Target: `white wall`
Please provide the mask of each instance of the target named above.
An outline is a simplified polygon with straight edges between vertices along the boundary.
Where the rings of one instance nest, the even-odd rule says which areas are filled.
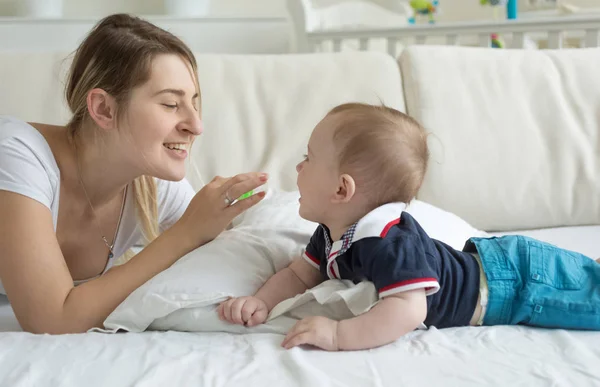
[[[66,17],[100,17],[112,13],[123,12],[134,13],[144,15],[161,15],[164,11],[163,0],[63,0],[64,4],[64,13]],[[211,10],[211,13],[218,16],[239,16],[278,17],[285,14],[285,0],[214,0]],[[0,16],[14,16],[19,14],[19,2],[23,0],[0,0]]]
[[[164,9],[163,0],[64,0],[65,16],[70,17],[98,17],[117,12],[128,12],[146,15],[157,15],[162,14]],[[211,13],[218,16],[280,17],[285,16],[285,0],[214,0]],[[440,17],[440,21],[452,21],[491,18],[492,13],[489,7],[479,7],[479,0],[439,0],[443,11]],[[19,0],[0,0],[0,16],[17,16]],[[600,0],[566,0],[571,4],[583,7],[600,7]],[[520,10],[526,10],[526,0],[520,0]],[[393,2],[398,0],[370,0],[379,3]],[[312,0],[327,3],[331,3],[340,0]]]
[[[284,0],[214,0],[210,18],[164,18],[163,0],[64,0],[64,20],[46,20],[15,17],[20,15],[20,0],[0,0],[0,51],[58,50],[63,51],[73,50],[98,19],[112,13],[125,12],[140,15],[179,36],[195,51],[209,53],[280,53],[289,51],[289,26],[285,17]]]

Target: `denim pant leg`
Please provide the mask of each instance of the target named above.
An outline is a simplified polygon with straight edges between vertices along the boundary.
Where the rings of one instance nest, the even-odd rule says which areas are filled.
[[[582,254],[562,249],[547,243],[523,236],[505,236],[490,238],[472,238],[471,242],[477,247],[488,282],[489,298],[484,325],[510,325],[523,324],[540,327],[591,330],[600,330],[600,264]]]

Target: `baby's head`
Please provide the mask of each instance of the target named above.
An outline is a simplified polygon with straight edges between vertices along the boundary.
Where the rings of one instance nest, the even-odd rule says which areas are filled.
[[[352,103],[338,106],[329,112],[315,128],[309,141],[307,154],[304,161],[297,165],[298,177],[298,187],[301,195],[300,215],[309,220],[320,223],[337,222],[340,218],[354,221],[380,205],[392,202],[410,202],[416,195],[422,183],[427,167],[429,155],[425,131],[419,123],[407,115],[389,107]]]

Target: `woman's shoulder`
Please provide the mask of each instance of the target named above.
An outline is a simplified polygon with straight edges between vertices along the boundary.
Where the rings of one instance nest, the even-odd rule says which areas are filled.
[[[19,137],[29,137],[35,139],[39,137],[43,140],[44,138],[39,131],[27,122],[15,117],[7,115],[0,115],[0,139],[14,136]]]
[[[60,184],[60,172],[52,151],[44,136],[36,129],[26,122],[10,116],[0,116],[0,190],[12,191],[35,199],[50,207]]]
[[[46,164],[53,169],[57,166],[51,148],[43,135],[38,130],[28,123],[15,117],[0,115],[0,146],[3,148],[10,148],[14,150],[19,151],[25,156],[30,155],[36,156],[40,162]]]

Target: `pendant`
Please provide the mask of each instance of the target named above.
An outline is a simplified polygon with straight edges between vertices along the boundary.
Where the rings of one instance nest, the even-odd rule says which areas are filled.
[[[114,256],[112,252],[110,252],[108,256],[108,259],[112,259]]]

